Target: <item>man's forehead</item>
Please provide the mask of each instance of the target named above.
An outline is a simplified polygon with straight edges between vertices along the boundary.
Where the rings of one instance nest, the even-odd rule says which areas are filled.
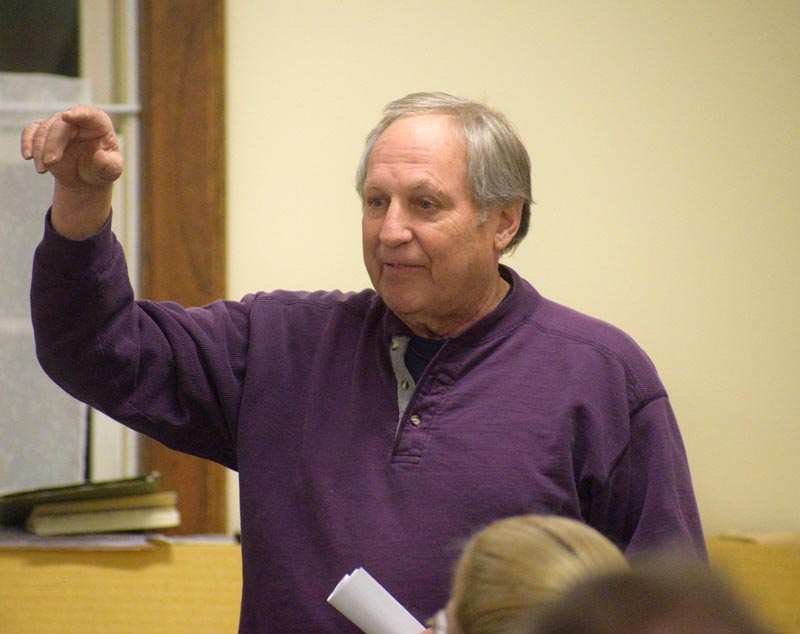
[[[411,114],[400,116],[389,124],[383,132],[379,135],[378,140],[391,130],[401,127],[409,129],[427,129],[433,127],[448,131],[449,135],[460,141],[463,141],[463,126],[459,117],[451,113],[443,112],[432,112],[428,113]]]
[[[435,162],[443,159],[448,161],[459,160],[466,161],[467,154],[462,132],[459,127],[451,124],[452,115],[433,114],[402,117],[387,127],[376,140],[370,152],[368,168],[375,162],[392,161],[402,162],[407,159],[411,162]]]

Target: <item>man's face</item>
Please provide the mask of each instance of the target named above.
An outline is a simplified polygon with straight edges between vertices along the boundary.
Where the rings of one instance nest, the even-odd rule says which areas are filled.
[[[497,266],[500,250],[496,238],[501,215],[493,210],[488,221],[481,223],[467,183],[465,147],[455,121],[447,115],[426,115],[402,118],[390,125],[380,136],[371,151],[363,193],[364,205],[362,222],[363,256],[372,284],[390,309],[418,335],[439,338],[457,335],[493,308],[502,296]]]

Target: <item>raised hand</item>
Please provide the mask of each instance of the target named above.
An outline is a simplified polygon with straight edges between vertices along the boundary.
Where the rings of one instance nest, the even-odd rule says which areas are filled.
[[[91,106],[79,105],[28,125],[21,134],[21,154],[27,160],[33,160],[38,173],[51,173],[56,182],[51,220],[56,231],[71,239],[84,239],[100,229],[110,213],[111,194],[113,183],[122,173],[123,161],[116,135],[110,117],[104,112]]]
[[[21,149],[23,157],[34,161],[38,173],[50,172],[63,186],[74,188],[85,185],[92,186],[109,185],[122,174],[123,161],[112,123],[108,115],[102,111],[89,106],[81,105],[53,115],[47,119],[37,121],[26,127],[22,134]]]

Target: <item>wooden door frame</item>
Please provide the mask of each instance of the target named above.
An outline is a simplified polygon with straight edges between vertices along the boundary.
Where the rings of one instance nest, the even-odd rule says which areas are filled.
[[[224,0],[146,0],[139,2],[141,122],[141,183],[142,243],[141,296],[156,300],[174,300],[186,306],[202,305],[225,296],[224,9]],[[219,465],[173,451],[145,437],[140,448],[140,469],[161,471],[162,488],[177,490],[182,520],[180,528],[173,531],[182,534],[219,533],[226,530],[226,470]]]

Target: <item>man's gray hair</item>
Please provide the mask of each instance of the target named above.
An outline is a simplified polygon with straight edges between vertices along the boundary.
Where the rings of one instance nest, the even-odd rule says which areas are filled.
[[[370,155],[379,136],[394,122],[403,117],[436,114],[450,115],[460,120],[466,149],[467,179],[473,199],[480,212],[480,218],[485,221],[491,208],[523,201],[521,222],[518,231],[504,251],[511,252],[527,233],[530,221],[530,207],[532,202],[530,161],[527,151],[511,124],[503,114],[481,103],[439,92],[421,92],[411,94],[391,102],[385,107],[382,118],[376,127],[368,134],[356,174],[356,188],[363,201],[364,187]]]

